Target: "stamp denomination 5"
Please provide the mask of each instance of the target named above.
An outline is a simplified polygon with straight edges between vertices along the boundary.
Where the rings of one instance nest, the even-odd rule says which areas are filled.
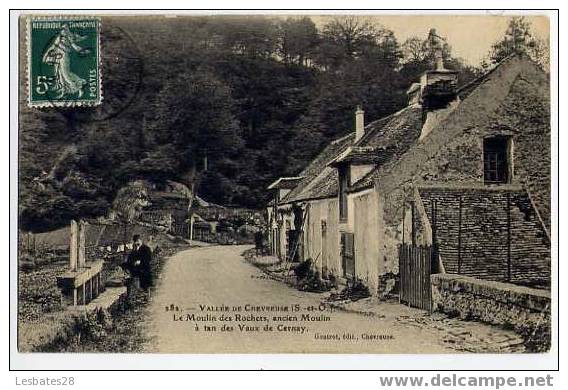
[[[31,107],[47,107],[51,106],[62,107],[89,106],[100,105],[102,98],[101,78],[100,69],[100,19],[91,17],[33,16],[28,19],[28,102]]]

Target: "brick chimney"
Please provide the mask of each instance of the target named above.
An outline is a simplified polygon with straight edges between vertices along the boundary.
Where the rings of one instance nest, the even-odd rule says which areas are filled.
[[[364,127],[365,127],[364,120],[364,112],[361,107],[361,106],[358,105],[356,110],[355,113],[355,131],[356,135],[355,142],[359,141],[363,136],[365,132]]]

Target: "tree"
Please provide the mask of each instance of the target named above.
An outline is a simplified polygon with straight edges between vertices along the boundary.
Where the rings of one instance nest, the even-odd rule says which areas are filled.
[[[153,24],[144,19],[114,18],[102,24],[102,41],[109,50],[102,51],[105,99],[100,107],[68,110],[32,110],[27,108],[23,83],[20,106],[20,215],[29,227],[48,229],[68,224],[68,219],[105,214],[122,187],[141,178],[159,186],[171,181],[183,183],[189,190],[189,205],[196,192],[206,200],[222,204],[257,207],[267,200],[266,186],[277,177],[297,174],[331,141],[353,130],[353,113],[357,105],[363,105],[367,123],[397,111],[406,105],[405,91],[424,70],[432,69],[432,51],[423,38],[411,38],[400,46],[393,32],[364,17],[352,16],[334,18],[319,28],[310,17],[275,18],[235,16],[212,17],[194,16],[157,19]],[[471,73],[465,64],[451,55],[451,48],[446,44],[443,49],[446,67],[460,71],[460,83],[465,82]]]
[[[173,147],[181,170],[189,169],[198,166],[206,156],[210,161],[241,146],[241,142],[238,132],[238,126],[233,112],[235,103],[232,98],[230,88],[221,81],[212,73],[204,69],[199,69],[191,74],[182,74],[167,81],[160,93],[160,97],[157,104],[152,126],[153,138],[150,142],[151,148],[157,148],[167,145]]]
[[[296,64],[302,66],[307,66],[311,61],[316,48],[319,42],[319,37],[317,29],[313,21],[309,17],[296,18],[290,17],[278,24],[278,53],[286,64]]]
[[[404,102],[404,91],[401,92],[398,70],[402,53],[393,32],[381,26],[371,23],[368,19],[354,16],[334,18],[322,28],[322,42],[318,47],[317,65],[322,70],[318,75],[318,89],[309,113],[302,121],[302,125],[308,124],[311,128],[316,122],[321,132],[327,139],[337,137],[353,129],[353,113],[357,105],[362,105],[366,113],[366,121],[372,121],[400,109]]]
[[[534,61],[546,69],[549,67],[549,55],[548,44],[544,41],[534,36],[531,30],[531,23],[522,16],[520,17],[514,17],[510,19],[508,26],[502,39],[492,45],[489,55],[490,62],[494,64],[498,63],[507,57],[513,54],[523,54],[528,56]]]
[[[367,19],[359,16],[347,16],[334,18],[323,27],[321,34],[321,43],[319,47],[317,62],[326,70],[332,70],[337,69],[345,63],[362,56],[371,49],[376,47],[380,42],[385,40],[392,32],[381,27],[377,27]]]
[[[401,83],[401,88],[407,88],[421,76],[424,72],[435,68],[435,49],[427,37],[423,39],[415,36],[407,39],[402,45],[402,65],[399,72]],[[442,56],[445,68],[459,71],[458,80],[460,85],[466,84],[477,77],[479,74],[479,70],[472,66],[468,65],[461,59],[453,56],[451,46],[445,41],[441,44]]]
[[[431,67],[434,63],[435,55],[435,49],[428,38],[422,39],[415,36],[407,39],[402,45],[402,51],[403,57],[402,62],[406,64],[411,63],[417,63],[426,64]],[[452,58],[450,45],[444,41],[442,45],[442,57],[445,62],[450,61]]]
[[[275,54],[277,42],[277,26],[273,19],[267,18],[258,18],[243,16],[225,17],[216,27],[221,28],[220,32],[222,37],[223,44],[229,52],[251,58],[270,58]]]
[[[150,203],[148,191],[144,182],[136,181],[126,185],[119,190],[113,202],[113,208],[121,221],[125,223],[131,223],[138,219],[144,208],[148,206]]]

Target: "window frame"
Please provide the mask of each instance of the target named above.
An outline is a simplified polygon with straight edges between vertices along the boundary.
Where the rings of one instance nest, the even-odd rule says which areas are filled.
[[[513,175],[512,154],[512,140],[510,136],[496,135],[483,138],[482,151],[483,177],[484,184],[492,185],[509,184],[512,182]],[[494,145],[489,145],[487,144],[494,141]],[[501,142],[504,144],[497,146]]]

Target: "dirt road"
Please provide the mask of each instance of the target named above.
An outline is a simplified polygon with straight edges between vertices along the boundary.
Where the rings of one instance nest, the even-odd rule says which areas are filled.
[[[335,353],[428,353],[456,352],[447,347],[436,334],[415,327],[403,326],[388,315],[384,319],[339,311],[319,310],[321,298],[319,294],[300,292],[280,282],[269,279],[259,270],[245,261],[240,255],[249,246],[212,246],[186,250],[178,253],[168,260],[150,305],[149,331],[153,341],[147,348],[149,352],[178,353],[227,353],[231,352],[248,353],[284,353],[288,352]],[[298,304],[301,312],[265,311],[251,311],[254,307],[290,307]],[[291,315],[299,319],[304,313],[313,321],[295,321],[287,317]],[[199,305],[205,305],[217,311],[203,311]],[[230,316],[232,321],[221,321],[221,316]],[[232,311],[235,306],[241,306],[242,312]],[[272,331],[266,331],[264,326],[272,326]],[[198,316],[202,320],[198,321],[192,315]],[[197,323],[199,331],[194,330]]]

